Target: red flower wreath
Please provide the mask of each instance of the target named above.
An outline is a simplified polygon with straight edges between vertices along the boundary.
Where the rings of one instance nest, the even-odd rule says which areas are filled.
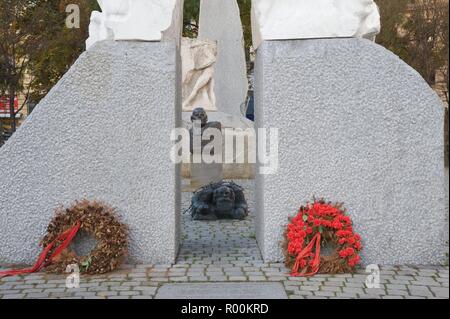
[[[346,215],[346,210],[340,205],[335,205],[321,201],[315,201],[305,206],[300,208],[298,213],[295,217],[291,218],[285,233],[284,249],[286,260],[286,264],[292,271],[292,276],[311,276],[317,273],[344,273],[353,272],[355,267],[360,261],[359,253],[362,249],[361,237],[353,231],[351,218]],[[320,256],[321,245],[328,244],[336,248],[331,255],[325,256]]]

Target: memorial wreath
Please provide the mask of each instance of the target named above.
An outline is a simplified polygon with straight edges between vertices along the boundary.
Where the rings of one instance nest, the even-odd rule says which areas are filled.
[[[68,265],[77,264],[81,273],[90,274],[100,274],[115,270],[122,263],[126,256],[128,251],[128,230],[127,226],[118,220],[116,214],[115,209],[103,203],[95,201],[81,200],[69,208],[60,208],[56,210],[55,216],[48,226],[47,233],[42,241],[43,248],[51,247],[45,261],[47,272],[60,273],[65,272]],[[96,247],[86,256],[78,256],[75,252],[69,245],[76,234],[82,232],[96,240]]]
[[[360,261],[360,251],[362,250],[361,237],[353,231],[352,221],[351,220],[342,204],[334,204],[320,200],[314,200],[313,202],[301,207],[297,215],[291,218],[284,234],[283,248],[286,266],[290,268],[293,276],[311,276],[318,273],[325,274],[349,273],[354,271],[355,267]],[[321,255],[321,247],[326,247],[332,249],[331,254],[325,255]]]

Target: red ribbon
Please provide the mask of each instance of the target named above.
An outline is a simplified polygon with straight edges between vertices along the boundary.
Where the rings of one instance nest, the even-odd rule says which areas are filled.
[[[297,255],[295,263],[292,270],[292,276],[306,277],[315,275],[319,271],[320,261],[321,239],[321,234],[317,233],[312,239],[306,247]],[[307,266],[299,273],[298,271],[300,267],[300,262],[303,258],[311,253],[314,247],[315,245],[315,255],[312,261],[311,268],[311,272],[306,273]]]
[[[33,273],[39,271],[43,267],[45,267],[51,264],[52,260],[62,252],[71,242],[77,233],[82,223],[79,222],[72,228],[66,231],[61,234],[53,241],[45,247],[34,266],[31,268],[19,269],[3,271],[0,271],[0,278],[24,274]],[[48,254],[58,241],[63,241],[55,250],[48,259],[49,260],[45,265],[44,263],[47,258]]]

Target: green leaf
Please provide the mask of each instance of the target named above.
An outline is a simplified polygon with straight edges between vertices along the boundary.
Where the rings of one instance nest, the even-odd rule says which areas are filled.
[[[323,231],[323,228],[321,224],[319,227],[319,231],[322,235]]]
[[[308,219],[308,215],[304,214],[302,218],[305,223]]]
[[[81,263],[81,268],[82,266],[83,271],[87,271],[90,268],[92,261],[91,257],[88,257],[86,260]]]

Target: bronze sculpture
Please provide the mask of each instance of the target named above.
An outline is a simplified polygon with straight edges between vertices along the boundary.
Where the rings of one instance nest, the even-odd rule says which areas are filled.
[[[196,191],[193,196],[190,209],[192,218],[196,220],[236,219],[244,219],[248,214],[248,207],[242,187],[232,182],[227,182],[217,179],[208,177],[212,182]],[[208,122],[208,117],[205,110],[200,107],[194,109],[191,118],[194,127],[190,131],[190,148],[192,154],[199,151],[203,153],[203,147],[213,141],[214,137],[206,140],[201,139],[201,143],[194,147],[194,137],[198,138],[201,133],[200,139],[207,128],[212,128],[220,131],[222,126],[220,122]],[[200,174],[207,176],[210,172],[207,169],[208,165],[223,165],[220,163],[216,164],[200,164],[201,169]],[[217,151],[221,152],[221,148],[218,150],[214,149],[214,152],[217,156]]]
[[[208,117],[206,112],[203,107],[198,107],[193,110],[191,117],[191,121],[194,125],[199,122],[200,124],[201,131],[197,133],[201,133],[201,137],[206,129],[213,128],[221,131],[222,127],[221,122],[208,122]],[[194,127],[190,129],[190,148],[192,155],[194,152],[194,148],[193,144],[194,138]],[[202,140],[201,143],[201,152],[204,146],[211,142],[213,139],[209,140]]]
[[[203,187],[196,191],[192,197],[190,211],[191,215],[194,220],[206,220],[229,219],[245,219],[248,215],[248,207],[242,187],[232,182],[221,181],[217,183],[213,183]]]

